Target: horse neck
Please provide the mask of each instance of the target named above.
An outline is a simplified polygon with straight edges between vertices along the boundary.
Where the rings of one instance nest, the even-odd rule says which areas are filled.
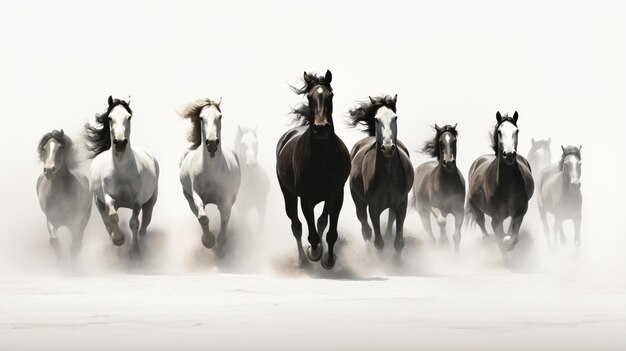
[[[329,133],[328,137],[325,139],[318,139],[314,137],[310,126],[303,135],[306,144],[308,148],[308,154],[310,157],[319,156],[324,156],[332,151],[332,146],[336,144],[334,143],[336,136],[333,132]]]
[[[459,179],[459,175],[458,168],[455,166],[454,170],[450,171],[446,171],[443,165],[443,160],[441,159],[439,160],[438,161],[438,165],[435,167],[434,172],[436,178],[442,183],[447,182],[450,180]],[[455,157],[456,159],[456,154]]]
[[[69,184],[69,182],[71,174],[69,168],[68,168],[66,163],[64,162],[63,166],[58,169],[54,177],[51,181],[52,185],[53,185],[53,189],[65,188],[65,186]]]
[[[386,158],[383,154],[377,142],[375,144],[376,153],[375,162],[375,169],[377,170],[381,169],[385,171],[390,174],[392,169],[397,166],[401,166],[400,157],[400,151],[397,147],[396,150],[391,158]]]
[[[124,151],[120,154],[114,150],[114,145],[110,148],[113,161],[115,168],[122,168],[130,166],[134,161],[134,154],[132,149],[130,139]]]
[[[209,152],[206,147],[206,145],[203,141],[202,144],[198,147],[202,149],[201,154],[202,163],[210,167],[220,166],[225,163],[225,158],[221,144],[222,143],[218,144],[214,157],[211,157]]]
[[[496,181],[498,182],[495,184],[502,184],[501,180],[505,180],[510,179],[513,175],[517,174],[521,174],[517,161],[510,165],[506,165],[499,153],[494,163],[495,165]]]

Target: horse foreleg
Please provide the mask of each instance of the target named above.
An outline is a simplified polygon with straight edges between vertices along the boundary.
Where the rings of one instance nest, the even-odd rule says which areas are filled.
[[[455,222],[455,231],[453,237],[455,248],[455,252],[459,252],[461,237],[461,230],[464,219],[464,212],[462,208],[454,214]]]
[[[297,201],[297,197],[291,193],[279,181],[281,189],[284,199],[285,206],[285,210],[287,215],[291,221],[291,225],[292,233],[295,238],[297,242],[297,246],[300,265],[303,265],[307,263],[301,239],[302,235],[302,224],[298,217]]]
[[[323,252],[323,248],[320,242],[320,238],[315,227],[314,208],[313,202],[309,200],[302,197],[301,200],[301,205],[302,211],[307,223],[309,233],[308,234],[308,239],[310,246],[306,251],[308,258],[312,261],[316,262],[320,260]]]
[[[106,204],[97,198],[95,198],[95,203],[99,213],[100,213],[102,219],[106,229],[109,235],[112,236],[113,232],[113,228],[111,224],[109,216],[107,211]]]
[[[221,221],[220,230],[219,234],[217,238],[217,246],[216,250],[219,256],[223,256],[225,248],[226,243],[228,238],[227,232],[228,230],[228,226],[231,214],[232,204],[228,204],[224,205],[217,206],[220,213],[220,217]]]
[[[503,238],[503,242],[506,246],[507,250],[510,251],[515,247],[519,240],[519,232],[523,219],[525,213],[519,213],[513,216],[512,215],[510,226],[509,234]]]
[[[440,230],[439,243],[442,246],[447,246],[449,242],[446,232],[446,220],[444,216],[438,208],[434,207],[431,207],[431,212],[435,217],[439,226]]]
[[[153,210],[157,200],[158,193],[156,189],[153,195],[148,202],[143,205],[141,209],[142,214],[141,225],[139,230],[139,234],[140,238],[145,237],[147,228],[151,221]]]
[[[417,210],[419,215],[422,222],[422,224],[427,233],[428,239],[429,240],[431,244],[435,244],[436,240],[433,234],[432,230],[432,226],[430,216],[430,211],[428,211],[428,209],[418,206]]]
[[[394,222],[396,221],[396,217],[395,210],[394,210],[391,208],[389,208],[388,213],[388,217],[386,231],[385,235],[387,236],[391,236]],[[396,227],[397,229],[397,224]]]
[[[109,222],[111,226],[112,232],[111,238],[114,245],[119,246],[123,245],[125,238],[123,233],[119,228],[119,216],[116,210],[115,205],[115,200],[109,195],[105,193],[105,200],[104,202],[106,207],[106,211],[108,216]]]
[[[139,213],[141,209],[141,205],[135,205],[132,211],[132,214],[129,222],[129,226],[131,230],[131,252],[130,250],[131,257],[138,257],[139,253],[140,253],[139,246],[138,232],[139,228]]]
[[[329,209],[328,201],[325,201],[322,213],[318,219],[317,222],[317,232],[320,239],[320,241],[323,237],[323,235],[327,225],[328,225]]]
[[[581,244],[580,232],[581,228],[581,219],[582,218],[578,217],[574,219],[574,223],[575,237],[574,239],[576,247],[579,248]]]
[[[343,190],[342,188],[330,202],[329,210],[330,214],[330,225],[329,230],[327,234],[326,239],[328,246],[328,252],[324,256],[321,263],[324,268],[328,269],[332,269],[334,266],[336,261],[336,257],[334,253],[334,247],[338,238],[338,233],[337,228],[339,215],[342,207],[343,201]]]
[[[185,192],[184,193],[185,197],[187,200],[192,211],[197,218],[198,221],[201,226],[203,232],[201,241],[206,248],[212,248],[215,244],[215,239],[213,234],[209,228],[209,219],[204,210],[204,204],[202,200],[199,195],[195,192],[191,195]]]
[[[56,232],[58,228],[54,227],[54,226],[51,222],[47,220],[47,227],[49,234],[49,242],[55,251],[57,255],[57,258],[60,259],[61,252],[60,243]]]
[[[369,225],[367,218],[367,204],[363,201],[352,191],[351,192],[352,197],[355,204],[356,212],[357,217],[361,224],[361,230],[363,239],[367,241],[371,240],[372,233],[372,229]]]
[[[396,234],[394,244],[395,249],[398,254],[399,255],[403,249],[404,245],[405,245],[403,233],[403,225],[406,217],[407,205],[407,200],[405,200],[392,211],[395,215],[396,227]],[[390,214],[392,213],[390,208]]]
[[[559,237],[561,246],[562,245],[566,245],[567,241],[567,239],[564,234],[563,227],[563,218],[558,216],[555,216],[554,230],[555,240],[555,245],[556,247],[557,239],[557,232]]]
[[[383,249],[385,244],[381,234],[380,223],[380,215],[382,211],[375,207],[370,204],[368,208],[369,212],[370,219],[371,219],[375,237],[374,242],[374,246],[380,251]]]

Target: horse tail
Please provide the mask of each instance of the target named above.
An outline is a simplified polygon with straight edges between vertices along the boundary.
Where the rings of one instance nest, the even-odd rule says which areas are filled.
[[[477,224],[476,219],[476,218],[479,214],[476,208],[472,204],[470,199],[468,199],[465,206],[465,226],[471,228],[475,228],[476,224]]]

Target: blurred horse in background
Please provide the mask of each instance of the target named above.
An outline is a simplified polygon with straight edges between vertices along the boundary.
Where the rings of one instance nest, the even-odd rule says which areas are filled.
[[[535,140],[533,137],[531,140],[531,148],[528,154],[527,159],[531,167],[535,184],[538,184],[540,175],[543,170],[548,167],[552,164],[552,156],[550,147],[551,145],[551,138],[543,140]],[[539,188],[537,186],[536,190]]]
[[[38,178],[36,188],[40,206],[46,217],[50,243],[55,249],[60,260],[61,254],[59,240],[57,234],[58,229],[64,226],[70,230],[72,235],[72,240],[70,252],[73,261],[80,251],[85,228],[89,220],[91,211],[91,195],[88,178],[77,170],[78,162],[77,162],[75,146],[70,137],[61,129],[52,131],[42,136],[38,145],[38,156],[43,165],[43,172]]]
[[[574,222],[574,226],[575,234],[574,239],[576,247],[580,247],[581,242],[580,235],[580,231],[582,212],[582,200],[580,176],[581,176],[581,152],[582,146],[577,147],[572,145],[565,147],[561,146],[562,152],[558,165],[554,165],[546,169],[541,173],[538,188],[538,202],[539,210],[545,233],[548,244],[550,247],[550,231],[547,218],[547,212],[553,213],[555,219],[553,232],[554,236],[553,245],[557,247],[557,233],[559,234],[561,245],[566,244],[567,240],[564,234],[563,227],[563,221],[570,219]]]

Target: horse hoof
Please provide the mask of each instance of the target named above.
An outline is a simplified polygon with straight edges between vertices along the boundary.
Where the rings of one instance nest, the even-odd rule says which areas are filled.
[[[503,243],[506,247],[507,251],[512,251],[513,249],[516,245],[518,241],[518,239],[513,237],[509,235],[506,235],[503,239],[502,241]]]
[[[327,270],[328,270],[332,269],[335,265],[336,260],[336,256],[333,254],[332,258],[326,253],[321,261],[321,266]]]
[[[119,215],[116,213],[109,215],[110,222],[113,223],[118,223],[119,221]]]
[[[385,245],[384,241],[381,239],[374,241],[374,246],[375,246],[377,250],[382,251]]]
[[[59,242],[58,238],[50,238],[49,241],[50,245],[55,248],[57,248],[59,246]]]
[[[112,236],[112,243],[116,246],[121,246],[124,244],[125,240],[125,239],[124,235],[119,235],[121,236],[117,237],[115,236],[116,235]]]
[[[362,231],[362,235],[364,240],[366,241],[370,241],[372,237],[372,232],[370,231]]]
[[[203,233],[202,238],[202,243],[206,248],[210,249],[214,247],[216,242],[215,237],[210,233],[209,233],[205,235]]]
[[[202,215],[198,217],[198,220],[201,225],[207,225],[209,223],[209,219],[207,215]]]
[[[316,262],[320,260],[322,256],[323,250],[322,244],[321,243],[316,247],[318,248],[314,249],[310,246],[307,247],[306,254],[310,261]]]

